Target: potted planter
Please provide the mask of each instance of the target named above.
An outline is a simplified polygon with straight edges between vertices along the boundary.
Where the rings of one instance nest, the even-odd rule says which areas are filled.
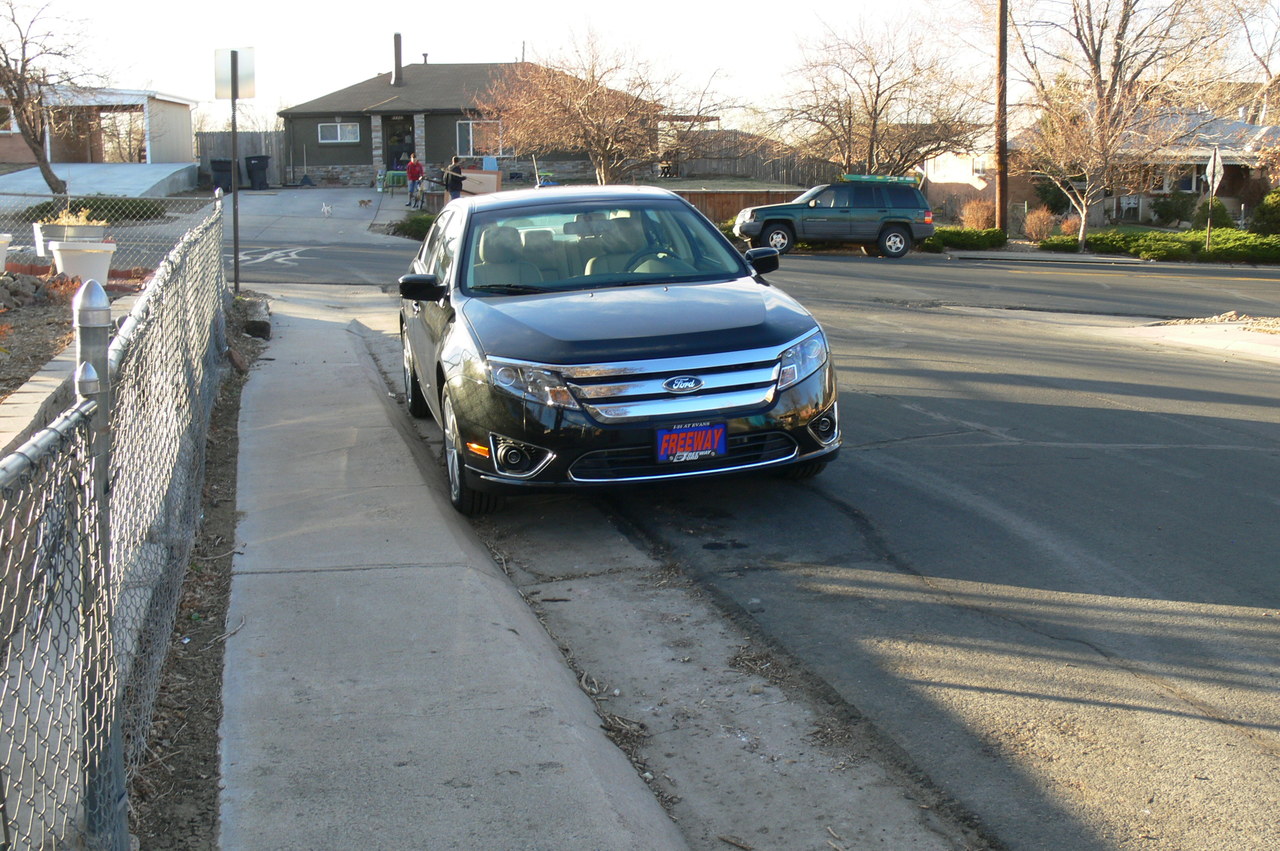
[[[105,237],[106,224],[62,224],[42,222],[32,223],[36,255],[46,257],[46,244],[51,241],[62,241],[81,240],[100,241]]]
[[[0,273],[4,272],[7,266],[7,258],[8,248],[12,240],[12,235],[8,233],[0,233]]]
[[[57,272],[69,276],[77,277],[83,282],[93,279],[105,286],[108,282],[112,257],[116,247],[116,243],[84,240],[51,241],[46,244],[52,254]]]

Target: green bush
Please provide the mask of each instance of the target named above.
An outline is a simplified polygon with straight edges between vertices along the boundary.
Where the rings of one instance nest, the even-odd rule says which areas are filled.
[[[1167,234],[1153,233],[1139,234],[1135,239],[1131,240],[1131,254],[1146,260],[1173,261],[1191,259],[1194,253],[1194,247],[1186,241]]]
[[[401,220],[392,224],[390,229],[392,234],[418,241],[423,240],[436,218],[435,214],[422,212],[408,214]]]
[[[1269,235],[1280,234],[1280,188],[1268,193],[1253,210],[1249,229],[1252,233]]]
[[[1077,238],[1073,236],[1060,235],[1058,236],[1052,236],[1044,240],[1039,243],[1039,249],[1043,251],[1047,251],[1063,253],[1071,253],[1078,252],[1079,246]]]
[[[1227,211],[1221,200],[1216,197],[1211,198],[1212,206],[1212,225],[1216,228],[1236,228],[1236,223]],[[1198,206],[1192,219],[1193,229],[1199,230],[1205,229],[1209,218],[1209,211],[1210,201],[1206,200]]]
[[[942,253],[946,247],[940,238],[936,234],[931,236],[918,243],[918,248],[922,251],[932,253]]]
[[[1099,253],[1128,255],[1133,253],[1133,244],[1140,235],[1128,232],[1113,230],[1101,230],[1086,234],[1086,244],[1089,249]]]
[[[1151,206],[1158,223],[1165,225],[1174,225],[1192,218],[1195,207],[1196,196],[1190,193],[1174,192],[1169,195],[1155,199]]]
[[[979,229],[946,227],[940,227],[935,230],[935,234],[921,243],[922,249],[927,251],[942,250],[941,246],[964,250],[979,250],[1004,247],[1007,243],[1007,235],[1003,230],[996,228]],[[925,247],[934,240],[940,248]]]

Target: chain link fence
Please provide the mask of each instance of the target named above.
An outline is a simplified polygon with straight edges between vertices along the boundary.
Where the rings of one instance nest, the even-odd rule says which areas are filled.
[[[143,281],[157,269],[163,259],[183,235],[209,216],[215,202],[212,197],[141,198],[131,197],[0,194],[0,234],[9,234],[8,257],[10,270],[37,275],[60,271],[57,258],[48,243],[70,240],[110,244],[110,279]]]
[[[77,294],[78,402],[13,454],[0,460],[0,608],[0,812],[3,848],[127,850],[127,776],[143,762],[161,671],[175,621],[181,587],[200,517],[205,437],[226,359],[225,312],[229,295],[221,260],[223,219],[218,205],[175,241],[108,348],[110,305],[103,289],[90,281]]]

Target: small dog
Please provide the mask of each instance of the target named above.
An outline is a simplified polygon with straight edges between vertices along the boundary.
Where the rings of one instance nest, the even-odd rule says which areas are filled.
[[[326,218],[331,217],[333,210],[332,204],[322,202],[321,209],[322,215]]]
[[[372,203],[372,199],[359,199],[358,204],[360,208],[370,207]]]

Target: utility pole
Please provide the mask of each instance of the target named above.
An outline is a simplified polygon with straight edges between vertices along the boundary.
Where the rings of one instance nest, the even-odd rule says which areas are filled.
[[[995,140],[996,175],[995,202],[996,227],[1008,233],[1008,155],[1007,132],[1007,81],[1008,41],[1007,36],[1008,0],[998,0],[998,29],[996,93]]]

